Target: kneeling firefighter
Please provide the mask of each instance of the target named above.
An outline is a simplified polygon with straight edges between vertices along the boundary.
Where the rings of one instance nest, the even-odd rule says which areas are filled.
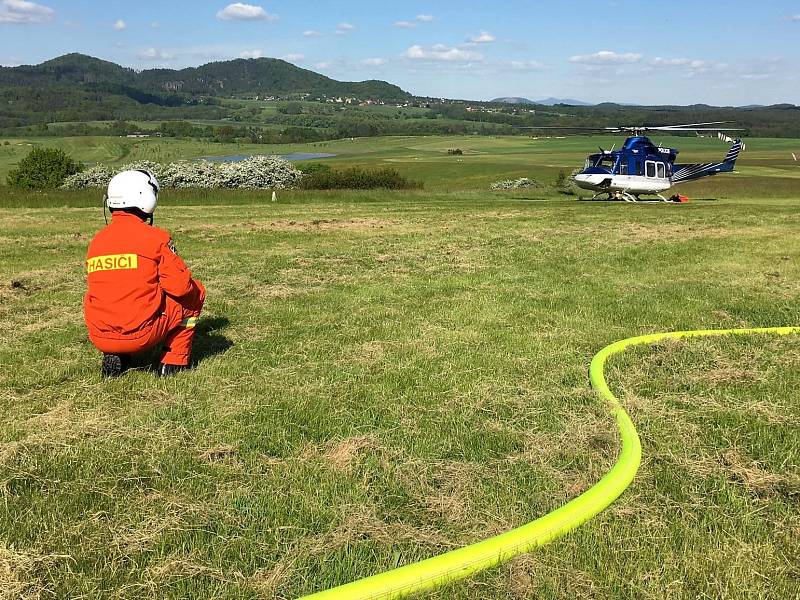
[[[89,245],[87,256],[88,289],[84,299],[84,314],[90,340],[103,353],[102,374],[107,377],[117,377],[128,367],[130,355],[149,350],[163,343],[158,374],[166,377],[188,368],[195,325],[202,309],[205,296],[205,287],[193,278],[185,263],[178,255],[170,234],[151,225],[159,194],[159,185],[154,175],[146,171],[135,170],[119,173],[109,182],[106,203],[112,214],[111,224],[98,232]]]

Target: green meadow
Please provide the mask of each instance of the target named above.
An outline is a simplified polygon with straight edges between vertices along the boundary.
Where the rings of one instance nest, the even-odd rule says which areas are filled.
[[[137,160],[168,162],[218,156],[259,154],[318,153],[336,154],[336,157],[322,160],[333,167],[361,166],[372,167],[392,167],[411,178],[423,182],[427,190],[438,191],[486,189],[493,181],[522,177],[534,177],[550,184],[561,170],[568,174],[583,165],[586,155],[597,151],[599,145],[608,150],[624,140],[621,136],[575,136],[566,138],[514,136],[435,136],[423,137],[403,136],[349,139],[305,144],[271,145],[220,143],[164,138],[140,139],[90,136],[13,139],[0,139],[0,181],[35,146],[61,148],[75,159],[90,164],[101,162],[114,166]],[[716,178],[710,187],[704,182],[678,188],[704,194],[722,190],[729,195],[769,194],[791,197],[800,176],[800,163],[792,160],[792,151],[800,158],[800,139],[746,139],[747,149],[737,164],[738,178]],[[702,162],[723,159],[727,144],[710,138],[654,136],[653,141],[680,149],[679,162]],[[461,149],[464,155],[449,155],[449,149]],[[765,189],[761,177],[770,179]]]
[[[164,191],[155,223],[171,232],[184,259],[209,290],[195,345],[196,369],[162,381],[150,371],[154,356],[137,357],[135,369],[116,381],[100,379],[100,356],[86,338],[82,314],[85,246],[103,223],[100,192],[0,192],[0,598],[295,598],[447,551],[531,521],[590,488],[612,465],[619,449],[615,423],[588,385],[587,368],[594,353],[615,340],[646,333],[673,330],[800,325],[800,169],[791,157],[800,140],[750,140],[734,174],[676,188],[693,199],[686,205],[581,202],[552,188],[556,175],[582,165],[586,154],[622,138],[391,137],[268,148],[279,154],[296,151],[336,153],[330,165],[392,166],[426,186],[409,192],[279,192],[277,203],[261,192]],[[430,599],[695,598],[798,598],[800,587],[800,336],[681,340],[633,350],[610,361],[606,375],[612,390],[625,404],[642,437],[643,463],[630,488],[608,509],[561,540],[476,576],[422,596]],[[4,174],[34,144],[61,146],[83,161],[169,160],[264,151],[264,147],[108,138],[0,140],[0,173]],[[687,163],[722,157],[727,147],[715,139],[665,138]],[[538,188],[490,193],[490,182],[524,176],[540,181]]]

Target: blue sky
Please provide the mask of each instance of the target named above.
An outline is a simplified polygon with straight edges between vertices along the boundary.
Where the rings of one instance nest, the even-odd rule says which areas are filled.
[[[138,69],[191,66],[238,57],[277,57],[342,80],[385,79],[415,94],[456,98],[489,99],[499,96],[566,97],[594,101],[688,104],[702,102],[720,105],[783,102],[800,103],[800,3],[780,0],[711,2],[688,1],[610,0],[555,2],[488,0],[382,2],[361,0],[329,2],[278,0],[231,3],[227,0],[167,1],[0,0],[0,65],[33,64],[69,52],[81,52]]]

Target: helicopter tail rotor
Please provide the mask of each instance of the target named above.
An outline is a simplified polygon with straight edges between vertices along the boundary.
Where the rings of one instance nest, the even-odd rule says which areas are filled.
[[[733,140],[733,144],[723,160],[723,163],[728,164],[732,167],[739,155],[745,148],[745,146],[741,139]]]

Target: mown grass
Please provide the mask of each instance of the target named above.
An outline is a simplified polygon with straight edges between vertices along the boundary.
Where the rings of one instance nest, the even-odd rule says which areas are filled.
[[[292,598],[464,545],[534,519],[591,486],[616,459],[615,426],[589,390],[585,373],[593,353],[615,339],[658,330],[800,324],[800,217],[794,200],[774,199],[766,189],[761,197],[664,207],[583,203],[548,193],[290,193],[274,204],[258,193],[165,196],[156,221],[173,233],[181,253],[210,292],[196,349],[197,369],[165,382],[143,369],[114,382],[99,379],[99,354],[88,344],[82,322],[83,258],[88,240],[103,223],[98,208],[82,208],[85,197],[51,194],[40,209],[8,204],[0,212],[0,493],[0,587],[8,598]],[[431,594],[430,598],[795,598],[799,589],[800,339],[687,341],[633,352],[613,362],[607,378],[629,407],[642,435],[645,461],[631,488],[609,510],[561,541],[497,569]]]

